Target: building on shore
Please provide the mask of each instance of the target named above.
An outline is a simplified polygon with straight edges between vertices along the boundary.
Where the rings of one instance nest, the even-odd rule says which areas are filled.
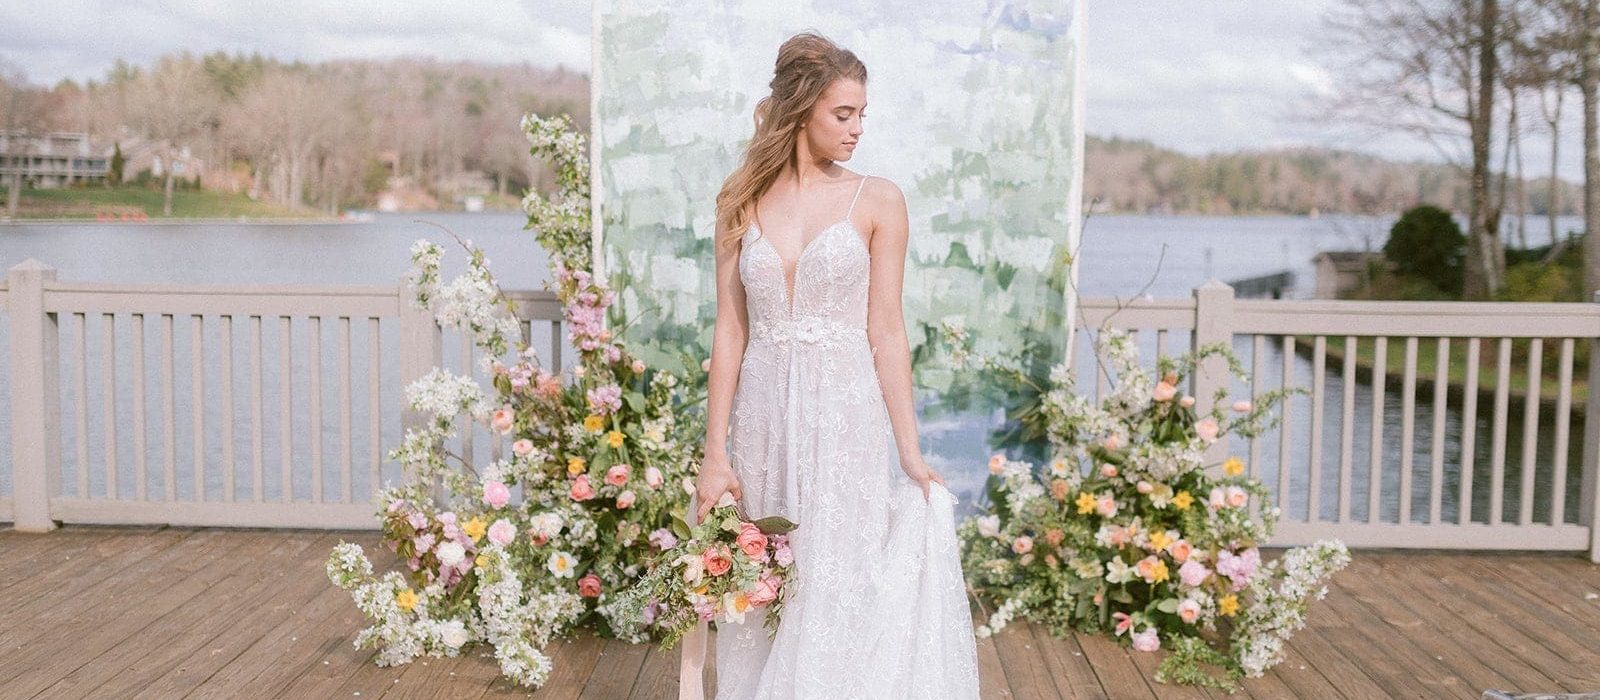
[[[77,132],[53,132],[34,134],[20,131],[0,130],[0,182],[9,185],[14,175],[20,175],[31,187],[44,188],[66,187],[81,183],[104,183],[109,174],[112,148],[92,141],[88,134]]]
[[[1341,299],[1351,292],[1360,289],[1368,282],[1375,267],[1380,268],[1387,267],[1388,261],[1380,252],[1352,251],[1322,251],[1311,259],[1315,269],[1315,286],[1314,299]]]

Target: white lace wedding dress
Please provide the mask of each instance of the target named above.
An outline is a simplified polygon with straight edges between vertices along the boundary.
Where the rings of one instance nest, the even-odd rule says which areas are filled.
[[[935,481],[928,496],[902,472],[866,329],[870,255],[851,217],[865,180],[864,176],[843,219],[813,235],[795,261],[791,294],[784,259],[754,224],[745,234],[739,262],[751,329],[729,421],[729,460],[740,480],[745,511],[752,518],[781,515],[800,524],[790,538],[796,566],[776,636],[769,638],[763,615],[748,615],[744,624],[718,624],[715,648],[716,700],[829,699],[962,699],[979,697],[975,639],[959,561],[953,494]]]

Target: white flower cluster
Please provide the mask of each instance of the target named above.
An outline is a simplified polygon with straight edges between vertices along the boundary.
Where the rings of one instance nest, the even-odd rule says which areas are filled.
[[[434,300],[428,306],[442,327],[459,329],[470,334],[475,345],[496,356],[503,354],[510,343],[521,338],[520,322],[499,302],[500,291],[487,269],[487,259],[480,264],[475,255],[466,273],[436,289]]]
[[[486,421],[489,415],[490,409],[480,386],[472,377],[459,376],[436,367],[430,373],[408,385],[405,390],[407,403],[412,409],[432,415],[439,421],[447,422],[457,414],[465,411],[474,421]]]
[[[481,580],[479,587],[479,608],[483,616],[485,639],[494,647],[496,659],[505,675],[523,686],[539,687],[547,680],[552,667],[551,660],[541,650],[559,630],[573,622],[584,610],[581,597],[569,592],[555,591],[531,594],[524,604],[521,581],[510,561],[510,557],[500,545],[490,544],[481,551],[478,570]]]
[[[376,661],[380,666],[391,666],[409,662],[421,655],[456,656],[465,645],[474,639],[478,621],[470,619],[433,619],[430,615],[430,602],[442,593],[442,587],[430,586],[417,595],[410,611],[402,610],[397,598],[409,588],[400,572],[391,571],[376,579],[372,578],[372,566],[359,545],[343,543],[331,553],[326,566],[330,580],[342,589],[350,591],[357,607],[372,623],[357,635],[353,645],[358,649],[373,646],[379,651]]]
[[[1250,586],[1250,600],[1232,636],[1232,650],[1246,677],[1260,677],[1265,671],[1283,660],[1283,645],[1294,632],[1303,627],[1306,610],[1311,599],[1321,600],[1326,594],[1326,580],[1350,562],[1347,547],[1340,540],[1321,540],[1310,546],[1290,549],[1280,559],[1267,564]],[[1282,576],[1273,575],[1281,564]]]
[[[1026,608],[1025,602],[1017,598],[1013,598],[1005,601],[987,618],[986,623],[977,627],[974,634],[981,638],[987,638],[1004,629],[1018,612]]]
[[[1106,363],[1116,380],[1113,392],[1104,398],[1103,405],[1107,411],[1118,417],[1129,417],[1147,408],[1154,385],[1151,375],[1139,365],[1137,345],[1126,330],[1108,328],[1101,330],[1098,340],[1099,353],[1106,358]]]
[[[427,308],[437,294],[439,267],[442,256],[442,248],[427,239],[418,239],[411,248],[412,270],[407,279],[413,299],[413,306],[420,308]]]

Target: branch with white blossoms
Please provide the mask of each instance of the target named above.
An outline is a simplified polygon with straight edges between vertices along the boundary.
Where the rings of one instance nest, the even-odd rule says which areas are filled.
[[[549,159],[555,169],[557,190],[553,198],[547,198],[531,188],[523,200],[523,208],[528,217],[527,228],[533,230],[540,246],[550,254],[552,266],[559,265],[568,269],[587,270],[591,268],[591,199],[589,177],[589,162],[584,137],[572,127],[571,119],[564,114],[550,119],[529,113],[522,121],[522,127],[530,142],[532,155]]]
[[[375,647],[379,652],[375,662],[382,667],[407,663],[422,655],[439,656],[458,656],[463,646],[474,640],[473,630],[479,625],[469,611],[467,619],[432,617],[433,603],[442,593],[442,588],[434,586],[425,587],[420,594],[412,590],[399,572],[390,571],[374,579],[371,564],[358,544],[341,542],[330,554],[326,563],[327,575],[332,583],[344,590],[350,591],[358,608],[373,623],[358,634],[353,643],[356,649]]]
[[[489,270],[489,262],[482,250],[444,228],[467,251],[469,258],[467,272],[444,285],[439,280],[439,266],[443,253],[439,245],[421,238],[412,245],[413,271],[407,276],[414,296],[413,305],[430,311],[441,327],[458,329],[469,336],[475,346],[491,357],[499,357],[521,338],[520,322],[515,314],[514,304],[502,292]]]
[[[545,684],[552,667],[551,659],[541,651],[554,637],[571,624],[584,612],[584,606],[580,597],[567,591],[534,592],[524,601],[524,586],[509,555],[501,545],[492,544],[482,550],[476,562],[479,579],[479,608],[483,616],[486,640],[494,647],[496,659],[505,675],[521,685],[537,688]]]

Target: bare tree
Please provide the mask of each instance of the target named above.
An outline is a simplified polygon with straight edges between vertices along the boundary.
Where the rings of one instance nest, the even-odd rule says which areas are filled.
[[[1335,94],[1318,105],[1318,112],[1378,131],[1407,133],[1432,145],[1446,161],[1469,174],[1468,251],[1464,287],[1468,298],[1487,298],[1498,291],[1504,278],[1504,256],[1498,228],[1500,207],[1490,187],[1498,53],[1504,39],[1498,30],[1499,4],[1496,0],[1343,0],[1323,18],[1327,30],[1315,46],[1333,66],[1340,85]]]
[[[202,135],[215,119],[219,101],[199,63],[186,56],[161,58],[154,68],[142,77],[127,97],[128,119],[132,127],[151,141],[162,159],[165,180],[164,215],[171,216],[176,161],[188,142]]]

